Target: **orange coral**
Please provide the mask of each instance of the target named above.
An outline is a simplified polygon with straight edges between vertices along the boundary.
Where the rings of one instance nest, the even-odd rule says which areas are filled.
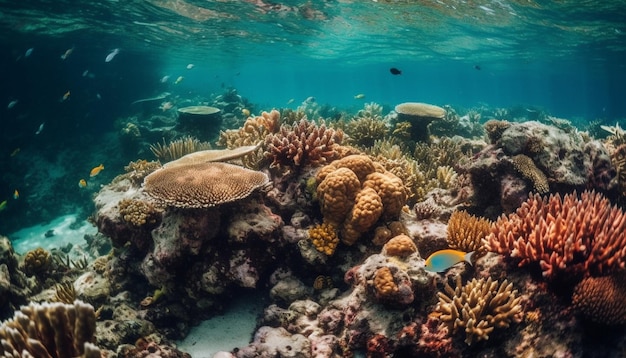
[[[491,222],[486,219],[473,216],[464,211],[454,211],[450,217],[447,229],[447,241],[449,246],[454,249],[469,252],[474,251],[483,253],[485,251],[482,240],[490,234],[491,230]]]
[[[374,288],[377,297],[382,298],[388,298],[398,293],[399,289],[397,285],[394,281],[393,275],[389,267],[380,267],[376,272],[374,276]]]
[[[370,188],[365,188],[357,193],[351,212],[346,219],[343,230],[342,241],[346,244],[351,245],[359,238],[360,234],[365,232],[377,222],[383,211],[383,206],[382,199],[374,189]]]
[[[321,210],[326,221],[338,224],[342,223],[349,212],[354,202],[357,193],[360,189],[361,185],[356,175],[350,170],[346,168],[339,168],[326,176],[319,184],[316,190],[317,196],[320,202]]]
[[[407,235],[401,234],[390,239],[383,247],[383,251],[386,255],[390,256],[405,257],[410,255],[417,251],[417,247],[411,238]]]
[[[555,195],[542,198],[537,194],[527,199],[515,213],[500,217],[493,226],[491,234],[486,238],[487,250],[521,259],[520,266],[533,262],[539,263],[545,278],[552,278],[558,273],[564,272],[590,274],[603,274],[625,268],[626,257],[623,249],[626,245],[626,215],[618,208],[610,205],[609,201],[600,194],[593,192],[583,192],[579,199],[575,193],[563,196]]]
[[[407,193],[405,188],[401,179],[389,172],[375,172],[368,175],[363,183],[363,188],[372,188],[380,195],[384,209],[382,214],[385,219],[398,218],[407,199]]]
[[[590,319],[596,322],[606,324],[621,324],[626,323],[626,277],[622,274],[602,277],[591,277],[583,279],[575,288],[572,298],[572,303],[575,308]]]
[[[333,254],[339,242],[335,227],[328,223],[324,223],[320,225],[316,225],[308,230],[310,240],[315,248],[319,251],[329,256]]]

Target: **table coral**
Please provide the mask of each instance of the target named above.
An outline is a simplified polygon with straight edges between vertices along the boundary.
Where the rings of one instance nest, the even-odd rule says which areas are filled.
[[[412,139],[418,142],[426,142],[430,141],[430,133],[428,126],[431,122],[445,118],[446,110],[437,106],[424,103],[412,102],[398,104],[395,108],[395,110],[398,114],[398,122],[409,122],[411,125],[411,139]]]
[[[339,242],[339,239],[336,232],[336,228],[331,225],[332,224],[325,223],[314,226],[308,230],[309,237],[315,248],[319,251],[329,256],[333,254]]]
[[[439,302],[435,310],[441,314],[440,319],[445,323],[452,334],[456,333],[461,330],[465,332],[465,341],[467,345],[483,340],[487,340],[494,329],[508,327],[512,322],[519,323],[523,317],[523,312],[521,304],[521,299],[517,294],[518,290],[513,290],[513,285],[506,280],[500,283],[489,278],[474,279],[465,285],[461,285],[461,277],[457,276],[456,288],[454,290],[446,281],[445,288],[446,293],[438,292]]]
[[[539,263],[544,277],[555,278],[559,273],[588,274],[604,274],[624,268],[626,264],[626,257],[622,248],[626,246],[626,215],[618,208],[610,205],[609,201],[599,193],[591,192],[583,192],[579,199],[576,193],[563,195],[552,195],[548,198],[536,194],[528,199],[515,213],[500,217],[493,226],[491,234],[486,238],[486,246],[488,250],[520,259],[519,266],[534,262]]]
[[[572,304],[575,309],[583,314],[591,320],[602,324],[617,325],[626,323],[626,278],[623,273],[601,277],[589,277],[584,279],[579,283],[575,287],[572,298]]]

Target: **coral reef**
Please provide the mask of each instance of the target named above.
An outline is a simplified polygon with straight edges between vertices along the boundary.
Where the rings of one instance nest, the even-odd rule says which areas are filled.
[[[337,235],[335,227],[328,223],[322,223],[321,225],[316,225],[308,230],[309,237],[315,248],[319,251],[329,256],[333,254],[339,242],[339,238]]]
[[[210,143],[200,141],[196,138],[189,136],[185,136],[167,143],[163,139],[163,143],[157,143],[150,145],[150,150],[160,162],[167,162],[178,159],[188,154],[199,151],[211,149]]]
[[[119,211],[122,216],[123,220],[133,225],[138,227],[146,225],[153,227],[157,226],[161,217],[161,210],[156,207],[153,203],[134,199],[124,199],[119,202]]]
[[[161,166],[159,162],[155,162],[153,161],[149,162],[145,160],[137,160],[139,161],[131,162],[126,166],[124,168],[127,177],[134,182],[135,185],[140,185],[143,181],[146,176],[151,173],[160,168]]]
[[[418,251],[414,243],[412,239],[408,236],[404,234],[400,234],[390,239],[383,247],[383,254],[390,256],[394,256],[404,258]]]
[[[549,185],[548,180],[544,173],[536,166],[531,158],[523,154],[519,154],[512,157],[510,159],[513,166],[524,178],[530,180],[533,186],[534,192],[541,194],[549,193]]]
[[[467,252],[476,252],[475,257],[479,256],[486,251],[483,244],[483,240],[491,233],[491,221],[471,215],[464,211],[454,211],[450,217],[447,229],[447,242],[451,248]]]
[[[517,290],[513,290],[513,284],[505,280],[501,283],[488,278],[474,279],[462,286],[460,276],[457,276],[456,288],[454,289],[446,283],[445,288],[446,293],[438,292],[439,302],[436,308],[441,320],[446,323],[450,332],[465,331],[465,341],[468,345],[483,340],[487,340],[494,329],[506,328],[512,323],[518,323],[522,320],[523,314],[521,299],[517,294]]]

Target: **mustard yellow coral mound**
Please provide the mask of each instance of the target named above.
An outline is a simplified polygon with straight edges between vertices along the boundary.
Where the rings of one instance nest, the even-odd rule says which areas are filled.
[[[417,248],[411,237],[404,234],[401,234],[390,239],[383,247],[383,253],[389,256],[406,257],[412,254],[417,251]]]
[[[334,161],[328,165],[324,166],[321,170],[319,170],[316,176],[318,183],[323,181],[328,174],[340,168],[346,168],[353,172],[357,177],[360,182],[364,181],[366,176],[376,170],[374,161],[366,155],[351,155]]]
[[[52,259],[50,253],[46,250],[40,247],[33,250],[27,252],[24,258],[24,272],[29,276],[36,274],[43,274],[51,268],[52,263]]]
[[[478,253],[482,253],[486,252],[483,243],[483,239],[487,237],[491,231],[491,222],[486,219],[473,216],[464,211],[454,211],[449,220],[447,230],[447,239],[448,245],[452,248],[467,252],[474,251]]]
[[[316,225],[308,230],[309,238],[316,249],[321,252],[329,256],[334,253],[339,242],[335,227],[328,223],[322,223],[324,224]]]
[[[342,234],[342,242],[348,245],[354,244],[361,234],[370,229],[379,219],[383,211],[383,204],[381,198],[375,190],[370,188],[365,188],[359,191],[354,201],[354,204],[346,220]]]
[[[381,199],[384,210],[382,214],[385,219],[397,217],[401,214],[402,208],[406,203],[407,195],[406,189],[401,179],[389,172],[379,173],[380,172],[375,172],[368,175],[363,185],[364,188],[372,188],[378,193]]]
[[[435,310],[440,314],[440,319],[448,326],[449,332],[454,333],[464,331],[466,344],[470,345],[475,342],[482,340],[487,340],[494,329],[508,327],[512,322],[519,323],[523,318],[523,312],[521,304],[521,298],[517,295],[518,291],[513,289],[513,285],[505,280],[500,283],[489,278],[474,279],[463,286],[461,282],[461,277],[457,276],[456,288],[454,290],[446,281],[445,288],[445,293],[438,292],[439,302]]]
[[[320,182],[318,177],[317,197],[320,203],[321,211],[326,221],[333,223],[337,225],[343,222],[350,210],[354,202],[357,193],[360,189],[361,184],[354,172],[347,168],[339,168],[331,172],[324,176],[324,180]]]
[[[384,298],[388,298],[398,293],[399,289],[397,285],[394,281],[393,275],[389,267],[381,267],[375,272],[374,279],[374,288],[377,297]]]
[[[534,191],[540,194],[544,194],[549,192],[549,185],[548,180],[546,176],[535,164],[533,160],[529,157],[525,155],[521,155],[512,156],[511,161],[514,168],[526,179],[532,182]]]
[[[161,210],[155,207],[152,203],[140,200],[132,199],[124,199],[119,202],[119,211],[124,221],[128,222],[134,226],[139,227],[146,225],[152,225],[157,223]]]

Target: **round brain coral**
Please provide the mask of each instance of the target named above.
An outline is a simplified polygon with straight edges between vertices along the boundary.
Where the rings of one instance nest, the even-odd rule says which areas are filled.
[[[381,199],[377,192],[371,188],[365,188],[358,192],[352,209],[345,222],[342,238],[342,242],[348,245],[352,245],[357,240],[361,233],[365,232],[373,226],[380,217],[383,211],[383,204]]]
[[[375,172],[368,175],[363,185],[364,188],[372,188],[377,192],[381,199],[384,210],[382,214],[385,219],[397,218],[400,214],[404,205],[406,204],[407,196],[406,189],[401,179],[389,172],[379,173],[381,172]]]
[[[213,162],[187,165],[157,170],[146,177],[144,181],[144,192],[165,205],[183,208],[206,208],[238,200],[247,197],[256,189],[268,183],[269,179],[264,173],[247,169],[239,166],[225,163]]]
[[[352,207],[357,193],[360,189],[361,185],[355,173],[349,169],[345,168],[339,168],[327,174],[317,187],[317,196],[320,202],[321,210],[326,220],[334,224],[341,224]]]
[[[375,164],[372,159],[365,155],[351,155],[335,161],[321,169],[316,176],[317,181],[320,182],[330,173],[339,168],[346,168],[352,171],[356,176],[360,182],[364,181],[367,175],[374,172],[376,168]]]
[[[417,251],[417,248],[411,237],[404,234],[402,234],[392,238],[384,245],[383,250],[384,253],[389,256],[406,257],[412,254]]]

